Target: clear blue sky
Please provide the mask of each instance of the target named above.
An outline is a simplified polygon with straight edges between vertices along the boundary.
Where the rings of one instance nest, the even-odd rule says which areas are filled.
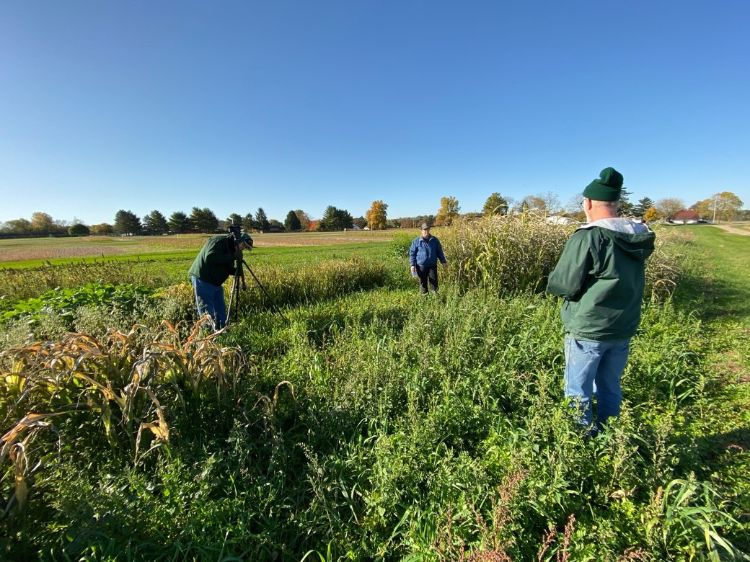
[[[565,204],[606,166],[618,167],[635,198],[681,197],[688,205],[722,190],[734,191],[750,207],[750,3],[744,0],[657,2],[562,1],[549,2],[362,0],[325,1],[3,0],[0,13],[0,222],[44,210],[56,219],[111,223],[117,209],[129,209],[141,216],[156,208],[167,215],[197,206],[211,208],[220,218],[264,207],[269,217],[283,220],[290,209],[300,208],[317,218],[331,204],[360,216],[376,198],[386,201],[390,217],[436,213],[441,195],[457,196],[463,211],[478,210],[493,190],[514,198],[551,191]]]

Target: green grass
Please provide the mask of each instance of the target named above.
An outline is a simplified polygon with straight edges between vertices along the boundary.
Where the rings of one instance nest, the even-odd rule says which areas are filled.
[[[392,271],[375,284],[364,284],[335,257],[347,248],[284,248],[250,255],[287,305],[281,318],[261,302],[248,302],[243,318],[216,343],[188,340],[186,324],[171,331],[158,322],[175,319],[192,305],[184,285],[164,289],[163,299],[135,318],[91,307],[81,319],[91,337],[69,336],[0,356],[1,383],[0,410],[4,432],[28,411],[64,413],[35,431],[24,450],[34,483],[26,511],[0,518],[0,557],[11,560],[217,560],[221,559],[296,560],[366,560],[520,560],[541,560],[730,560],[722,536],[747,552],[750,548],[748,433],[747,337],[744,310],[716,294],[727,280],[739,296],[750,289],[742,261],[728,258],[748,248],[729,234],[701,227],[681,250],[693,264],[672,301],[648,303],[624,379],[624,413],[611,430],[594,439],[584,440],[561,398],[562,334],[557,299],[526,293],[509,296],[480,289],[458,292],[446,282],[440,295],[420,296],[406,275],[406,262],[387,244],[353,245],[349,257],[363,256],[376,273]],[[177,261],[117,264],[112,269],[136,278],[187,263]],[[161,410],[170,429],[170,442],[158,442],[147,428],[136,438],[140,424],[157,422]],[[14,468],[6,462],[2,485],[7,498],[13,494]],[[103,399],[106,384],[133,404]],[[721,275],[711,275],[714,259],[725,258]],[[128,336],[105,335],[108,327],[121,327]],[[50,269],[72,275],[74,265]],[[312,299],[303,290],[317,283]],[[71,365],[81,374],[69,382]],[[233,346],[243,351],[239,364]]]
[[[389,239],[378,238],[369,242],[347,243],[338,243],[334,245],[312,245],[287,247],[280,246],[257,247],[245,256],[249,262],[282,264],[309,263],[322,259],[336,259],[354,257],[372,257],[380,254],[379,246],[389,245]],[[98,255],[94,252],[87,256],[83,256],[0,261],[0,272],[4,269],[32,269],[47,266],[60,266],[84,263],[148,261],[163,261],[167,262],[182,261],[189,264],[195,256],[200,247],[200,242],[188,249],[155,251],[152,245],[134,244],[126,249],[126,253],[119,255]]]
[[[680,227],[693,237],[688,249],[694,262],[693,267],[700,272],[699,282],[684,287],[680,296],[691,300],[701,307],[700,313],[704,318],[731,319],[750,326],[750,236],[732,234],[715,227],[701,225]]]

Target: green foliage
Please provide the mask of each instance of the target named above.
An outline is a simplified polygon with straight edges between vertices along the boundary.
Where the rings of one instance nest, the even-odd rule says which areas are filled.
[[[114,225],[114,233],[122,235],[136,235],[140,233],[142,228],[140,218],[132,212],[128,210],[118,210],[115,216]]]
[[[87,236],[91,233],[89,227],[81,223],[75,223],[68,228],[68,234],[71,236]]]
[[[319,223],[318,228],[321,231],[338,231],[354,227],[353,226],[353,218],[349,212],[343,209],[339,209],[333,206],[329,206],[325,209],[324,214]]]
[[[300,220],[296,213],[292,209],[287,214],[284,225],[287,231],[296,232],[302,229]]]
[[[90,283],[77,288],[63,289],[58,288],[44,293],[38,297],[20,301],[0,314],[0,322],[22,318],[31,323],[38,323],[45,313],[53,312],[65,320],[72,320],[77,309],[83,306],[98,305],[104,305],[108,307],[127,310],[132,309],[138,299],[148,298],[153,293],[150,289],[130,284],[113,285],[107,284]]]
[[[218,219],[213,211],[208,208],[203,208],[193,207],[189,219],[189,223],[193,231],[204,233],[213,233],[217,231],[219,224]]]
[[[441,293],[424,297],[401,287],[402,279],[388,260],[335,260],[305,264],[294,253],[290,262],[258,268],[258,275],[284,309],[284,317],[274,314],[252,286],[243,295],[244,315],[225,333],[207,338],[190,325],[161,324],[148,317],[135,329],[96,336],[75,334],[0,352],[1,483],[10,503],[0,523],[0,547],[6,559],[111,560],[697,560],[744,559],[739,547],[747,549],[747,472],[740,469],[748,454],[728,445],[719,451],[716,433],[730,431],[727,443],[742,443],[743,421],[724,419],[734,405],[717,379],[716,358],[742,347],[744,332],[724,330],[719,337],[706,322],[671,301],[648,301],[623,380],[625,400],[622,415],[597,437],[586,439],[561,397],[562,337],[556,300],[530,293],[445,284]],[[153,293],[154,310],[168,302],[191,307],[191,289],[185,282]],[[737,368],[725,365],[725,378]],[[392,265],[402,271],[403,258]]]
[[[454,228],[442,233],[440,238],[451,266],[446,276],[463,290],[478,287],[488,288],[498,293],[508,293],[544,290],[546,277],[553,268],[572,229],[568,226],[545,222],[543,217],[529,212],[518,215],[490,216],[473,221],[457,223]]]
[[[408,254],[411,244],[415,237],[420,235],[416,232],[411,235],[408,233],[400,232],[395,235],[390,245],[392,253],[397,257],[404,259],[408,258]]]

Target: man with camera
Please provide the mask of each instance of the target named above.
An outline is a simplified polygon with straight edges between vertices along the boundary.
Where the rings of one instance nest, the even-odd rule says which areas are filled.
[[[213,236],[206,241],[190,268],[189,272],[194,290],[198,315],[209,314],[213,322],[215,330],[220,330],[226,325],[227,314],[222,285],[227,278],[235,273],[238,259],[242,263],[244,249],[251,250],[253,246],[253,241],[250,235],[237,228],[230,228],[231,234],[225,235]]]

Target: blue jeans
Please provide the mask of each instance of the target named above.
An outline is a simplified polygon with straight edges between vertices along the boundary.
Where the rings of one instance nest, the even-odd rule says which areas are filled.
[[[576,339],[569,335],[565,335],[565,396],[576,401],[581,411],[581,425],[591,426],[593,420],[592,407],[592,399],[595,394],[597,398],[597,429],[601,428],[608,418],[619,416],[622,397],[620,380],[628,359],[630,339],[606,341],[597,341]]]
[[[216,286],[201,280],[192,275],[191,278],[194,289],[198,314],[199,317],[205,314],[209,314],[213,321],[215,330],[218,330],[224,327],[226,323],[226,309],[224,297],[224,290],[222,286]]]

